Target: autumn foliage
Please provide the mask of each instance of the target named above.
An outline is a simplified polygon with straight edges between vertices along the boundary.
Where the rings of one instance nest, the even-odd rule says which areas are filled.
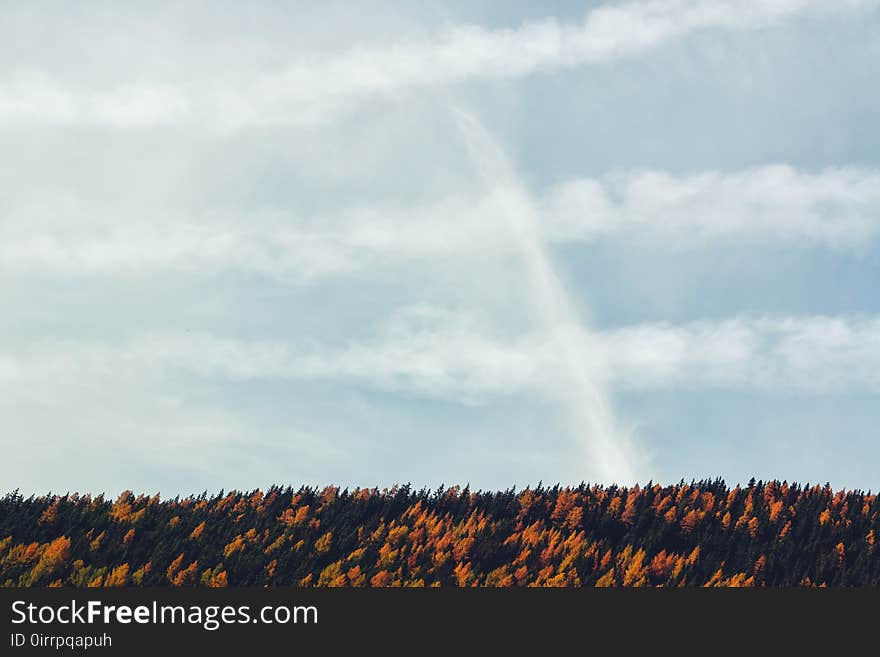
[[[828,586],[880,584],[880,561],[875,550],[875,536],[880,527],[878,496],[860,491],[832,491],[829,486],[802,486],[775,481],[731,488],[718,480],[627,488],[594,486],[529,488],[523,491],[477,492],[457,487],[415,491],[408,486],[386,489],[284,488],[170,499],[124,493],[115,501],[77,494],[24,498],[16,492],[0,499],[0,586],[286,586],[491,586]]]

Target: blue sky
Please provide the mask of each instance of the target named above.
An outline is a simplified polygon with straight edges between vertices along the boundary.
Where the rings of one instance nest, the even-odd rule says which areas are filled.
[[[467,483],[487,489],[546,482],[778,478],[877,489],[880,370],[880,91],[880,2],[858,0],[637,0],[630,2],[453,2],[429,8],[413,3],[169,3],[142,9],[106,3],[29,3],[0,10],[0,426],[2,488],[29,492],[132,489],[170,494],[293,483],[360,485]]]

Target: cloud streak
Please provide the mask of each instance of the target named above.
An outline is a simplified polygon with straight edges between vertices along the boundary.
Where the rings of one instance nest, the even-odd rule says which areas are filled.
[[[880,171],[856,167],[832,168],[817,172],[802,171],[786,165],[776,164],[730,172],[708,171],[681,176],[662,171],[621,172],[598,179],[573,180],[560,184],[548,194],[545,202],[551,236],[558,241],[587,240],[618,235],[685,248],[720,242],[790,241],[841,247],[862,246],[875,239],[880,231]]]
[[[460,123],[472,161],[488,188],[503,195],[500,202],[508,231],[517,247],[526,271],[526,279],[530,288],[530,298],[543,332],[556,355],[557,373],[563,384],[556,388],[568,419],[569,430],[583,442],[589,463],[603,480],[628,482],[635,479],[627,436],[618,427],[608,392],[594,372],[592,364],[595,360],[579,353],[578,334],[590,334],[589,324],[578,316],[566,290],[555,270],[540,228],[540,214],[525,192],[508,159],[479,122],[468,115],[461,114]]]
[[[488,29],[475,25],[456,25],[419,40],[403,38],[387,46],[357,46],[342,53],[303,57],[271,72],[254,72],[233,84],[219,79],[207,84],[126,83],[110,88],[91,89],[71,87],[44,73],[22,70],[0,83],[0,120],[37,120],[61,123],[97,123],[121,128],[181,123],[231,129],[266,123],[320,123],[372,99],[395,99],[413,92],[475,80],[512,79],[637,55],[698,32],[712,30],[735,31],[760,29],[797,16],[829,12],[827,3],[816,0],[641,0],[603,5],[587,13],[581,23],[561,23],[554,19],[525,23],[516,28]],[[839,0],[833,11],[877,6],[877,0]]]
[[[769,165],[730,172],[710,171],[678,176],[664,171],[621,172],[594,179],[569,180],[536,195],[495,182],[480,194],[464,194],[417,206],[393,205],[358,208],[333,216],[251,215],[247,219],[215,212],[199,216],[144,216],[137,207],[113,211],[80,203],[42,201],[37,204],[7,207],[0,225],[0,271],[57,275],[138,275],[159,271],[205,273],[246,272],[290,283],[304,283],[324,276],[348,274],[381,264],[497,252],[514,252],[518,249],[506,226],[512,202],[517,212],[529,207],[541,217],[534,227],[542,240],[558,243],[619,239],[670,249],[692,249],[727,243],[765,244],[789,243],[859,250],[874,243],[880,235],[880,170],[854,167],[807,172],[784,165]],[[125,212],[125,222],[115,221],[118,212]]]
[[[83,390],[134,384],[180,377],[237,383],[257,381],[328,381],[410,395],[443,398],[467,404],[482,404],[515,394],[549,394],[551,398],[567,381],[563,359],[571,357],[588,360],[592,372],[617,390],[736,389],[775,393],[815,395],[859,391],[880,392],[880,317],[809,316],[752,318],[736,317],[721,321],[697,321],[677,325],[662,323],[640,324],[607,331],[578,334],[571,354],[562,355],[551,337],[535,332],[512,340],[462,319],[461,314],[418,306],[399,314],[371,339],[334,346],[325,344],[298,345],[281,341],[232,339],[210,334],[151,334],[116,343],[81,340],[38,340],[12,351],[0,352],[0,385],[7,400],[26,396],[36,402],[47,389],[67,385]]]

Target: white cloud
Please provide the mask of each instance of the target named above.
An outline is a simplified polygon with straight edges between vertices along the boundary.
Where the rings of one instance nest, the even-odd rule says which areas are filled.
[[[536,377],[534,353],[529,350],[519,352],[453,313],[428,307],[416,307],[402,310],[386,322],[374,340],[364,343],[298,346],[279,341],[252,341],[224,338],[209,334],[181,335],[146,335],[121,343],[56,340],[35,341],[10,353],[0,353],[0,388],[10,386],[8,395],[37,401],[42,393],[41,381],[53,381],[53,386],[128,385],[180,376],[235,382],[262,380],[312,381],[325,380],[366,386],[393,392],[456,399],[468,404],[527,388]]]
[[[43,73],[19,73],[4,81],[0,81],[0,120],[19,119],[35,119],[56,123],[84,122],[108,125],[121,128],[177,122],[192,119],[192,102],[183,90],[170,85],[130,83],[107,90],[77,91],[67,88],[58,81]]]
[[[36,341],[12,352],[0,353],[0,385],[6,399],[38,401],[45,392],[66,385],[80,390],[163,380],[180,376],[227,382],[280,381],[327,381],[411,395],[434,397],[472,404],[521,393],[556,395],[566,377],[558,375],[565,367],[549,337],[533,334],[512,338],[491,332],[484,324],[463,318],[462,314],[417,306],[394,317],[372,339],[340,345],[300,345],[277,341],[241,340],[210,335],[148,335],[121,343],[78,341]],[[575,336],[592,375],[620,390],[703,389],[747,389],[786,394],[822,394],[835,392],[880,391],[880,317],[839,317],[809,316],[780,318],[734,318],[718,322],[701,321],[682,324],[645,324]]]
[[[24,273],[71,275],[143,274],[162,270],[214,274],[230,271],[252,273],[295,284],[326,275],[348,273],[378,262],[471,253],[508,248],[505,238],[498,239],[501,206],[496,197],[481,199],[451,198],[429,207],[356,208],[342,214],[305,217],[292,214],[251,212],[247,217],[209,213],[196,217],[177,214],[144,216],[140,208],[88,209],[63,203],[42,202],[34,206],[11,209],[0,223],[0,270]]]
[[[638,54],[702,30],[756,30],[798,15],[830,11],[827,3],[816,0],[645,0],[601,6],[587,13],[582,23],[562,24],[554,19],[526,23],[514,29],[488,29],[474,25],[455,25],[425,38],[401,39],[386,46],[357,46],[343,53],[304,56],[271,72],[257,70],[232,82],[214,77],[207,83],[196,79],[182,84],[142,81],[105,89],[80,88],[27,69],[27,65],[0,85],[0,118],[7,120],[98,123],[121,127],[178,122],[226,128],[266,123],[321,122],[370,98],[396,98],[413,91],[479,79],[510,79]],[[838,0],[833,11],[875,5],[877,0]]]
[[[0,271],[61,275],[137,275],[160,271],[196,272],[212,275],[230,271],[251,273],[290,283],[306,282],[322,276],[349,274],[386,263],[517,252],[506,217],[517,210],[511,203],[532,207],[545,240],[563,242],[618,238],[668,248],[697,248],[716,243],[799,243],[858,249],[872,244],[880,233],[880,171],[855,167],[806,172],[784,165],[772,165],[731,172],[707,171],[679,177],[663,171],[619,173],[600,178],[567,181],[532,199],[523,189],[493,188],[482,195],[464,194],[417,206],[395,205],[357,208],[335,215],[306,217],[254,212],[245,218],[213,212],[198,217],[176,214],[146,216],[136,207],[109,209],[50,197],[6,208],[0,227]]]
[[[621,235],[678,246],[691,247],[719,241],[790,240],[838,246],[860,246],[875,238],[880,230],[880,171],[855,167],[828,169],[817,172],[800,171],[785,165],[769,165],[731,172],[710,171],[678,176],[662,171],[624,172],[600,178],[564,182],[548,194],[545,203],[549,234],[556,240],[591,239],[608,235]]]
[[[816,316],[773,319],[736,319],[720,322],[696,322],[678,326],[655,324],[622,329],[603,335],[603,348],[608,357],[606,371],[619,387],[640,389],[685,387],[698,388],[747,388],[784,393],[797,392],[812,393],[880,390],[880,317],[849,318]]]
[[[61,474],[48,486],[77,488],[89,483],[70,475],[68,461],[80,457],[82,449],[133,451],[138,464],[109,479],[87,469],[84,476],[121,486],[155,486],[149,467],[173,479],[176,467],[184,468],[186,480],[173,486],[186,490],[197,480],[212,486],[211,473],[260,481],[265,477],[338,477],[348,452],[341,445],[363,432],[357,423],[346,427],[345,411],[339,418],[325,416],[330,409],[345,409],[346,389],[381,392],[396,400],[429,399],[499,410],[510,402],[540,407],[567,398],[569,358],[576,357],[599,385],[612,391],[755,391],[772,396],[880,393],[880,317],[733,318],[725,321],[638,325],[589,334],[568,326],[570,351],[562,357],[555,338],[544,333],[501,334],[459,310],[415,307],[393,316],[371,337],[332,343],[233,338],[209,333],[163,333],[112,341],[84,338],[60,340],[20,339],[0,351],[0,405],[9,439],[27,442],[22,454],[43,454]],[[289,426],[261,415],[240,402],[255,395],[280,409],[299,403]],[[305,458],[294,475],[265,455],[244,470],[240,469],[255,449]],[[310,397],[299,399],[303,391],[332,388],[334,402],[306,419]],[[571,477],[600,475],[578,448],[565,458],[576,466]],[[185,457],[189,445],[202,449],[210,443],[211,471]],[[634,472],[644,473],[648,458],[636,444]],[[9,475],[26,464],[13,459]]]

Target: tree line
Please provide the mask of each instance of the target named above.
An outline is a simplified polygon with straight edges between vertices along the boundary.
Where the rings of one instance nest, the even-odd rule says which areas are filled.
[[[23,497],[17,490],[0,499],[0,585],[7,587],[48,586],[452,586],[859,586],[880,584],[880,558],[874,553],[880,507],[876,494],[775,481],[729,487],[720,479],[670,485],[546,487],[490,492],[458,487],[416,490],[407,485],[384,489],[298,488],[273,486],[266,491],[224,492],[164,500],[127,491],[114,500],[78,494]]]

